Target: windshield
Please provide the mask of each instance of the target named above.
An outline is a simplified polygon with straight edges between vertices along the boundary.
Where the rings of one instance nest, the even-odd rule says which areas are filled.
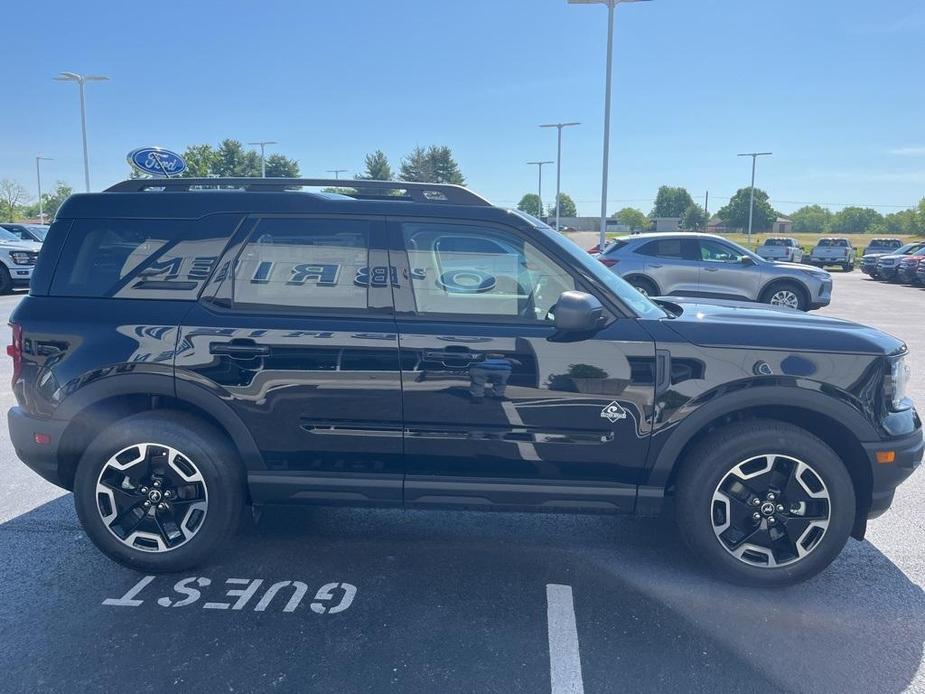
[[[848,246],[847,240],[841,239],[821,239],[816,246],[821,247],[843,247]]]
[[[600,282],[604,285],[642,318],[649,319],[664,318],[669,314],[613,272],[591,255],[583,251],[573,242],[567,239],[547,225],[541,223],[534,225],[541,230],[564,251]]]
[[[22,240],[19,235],[8,230],[4,228],[0,227],[0,242],[18,241]]]
[[[36,225],[27,225],[27,227],[32,234],[43,242],[47,233],[48,227],[44,226]]]

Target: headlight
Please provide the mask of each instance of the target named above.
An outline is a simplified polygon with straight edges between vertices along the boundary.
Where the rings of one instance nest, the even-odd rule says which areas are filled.
[[[32,254],[24,251],[11,251],[9,255],[13,262],[18,265],[26,265],[33,264]]]
[[[888,374],[884,385],[885,395],[890,404],[890,408],[895,411],[905,409],[909,407],[909,403],[906,399],[906,395],[907,387],[911,372],[911,367],[907,364],[905,355],[893,360],[890,365],[890,370]]]

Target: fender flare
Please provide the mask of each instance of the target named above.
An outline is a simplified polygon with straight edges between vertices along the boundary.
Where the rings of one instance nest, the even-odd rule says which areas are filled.
[[[665,487],[685,446],[712,421],[735,412],[755,407],[777,406],[810,410],[830,418],[855,434],[859,443],[880,440],[875,428],[862,414],[845,402],[819,391],[793,386],[768,385],[748,387],[723,395],[701,406],[678,423],[653,433],[651,450],[654,455],[647,477],[646,486]]]
[[[215,420],[229,437],[248,470],[265,470],[266,465],[251,433],[240,418],[227,403],[201,386],[175,378],[172,373],[120,373],[115,377],[105,377],[84,386],[64,399],[53,416],[57,419],[71,420],[86,408],[104,400],[116,397],[133,395],[164,396],[184,402],[205,413]]]

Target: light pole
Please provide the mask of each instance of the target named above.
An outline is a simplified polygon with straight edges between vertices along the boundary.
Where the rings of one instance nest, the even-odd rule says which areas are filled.
[[[86,116],[84,87],[87,82],[96,81],[108,81],[109,77],[97,75],[89,75],[85,76],[72,72],[62,72],[53,79],[60,81],[72,81],[77,83],[79,88],[83,150],[85,181],[85,191],[90,193],[89,161],[87,139]]]
[[[44,223],[44,216],[42,196],[41,178],[40,169],[40,161],[49,161],[53,160],[52,158],[40,156],[35,156],[38,194],[39,212],[39,218],[41,223]]]
[[[545,161],[537,161],[527,162],[528,165],[538,165],[538,189],[539,209],[539,213],[537,216],[541,218],[543,217],[542,192],[542,167],[546,164],[555,163],[549,159]]]
[[[608,8],[608,25],[605,82],[604,128],[603,147],[602,184],[599,248],[603,249],[606,241],[607,201],[608,190],[610,125],[611,109],[613,37],[615,9],[617,4],[645,1],[649,0],[568,0],[569,4],[605,4]]]
[[[557,158],[556,162],[557,166],[556,198],[555,201],[556,223],[556,231],[559,231],[560,221],[561,165],[562,133],[563,128],[580,125],[580,122],[563,122],[558,123],[542,124],[538,127],[545,128],[557,128]]]
[[[348,169],[333,169],[329,170],[326,170],[327,173],[335,173],[335,179],[339,181],[339,175],[340,173],[348,171]]]
[[[256,142],[252,142],[246,143],[250,146],[260,146],[261,172],[261,177],[266,178],[265,156],[265,146],[279,143],[275,141],[260,141]]]
[[[749,243],[751,242],[753,219],[754,193],[756,162],[758,156],[769,156],[773,154],[770,152],[757,152],[751,153],[738,154],[739,157],[752,157],[751,183],[750,192],[749,217],[748,224],[747,239]]]

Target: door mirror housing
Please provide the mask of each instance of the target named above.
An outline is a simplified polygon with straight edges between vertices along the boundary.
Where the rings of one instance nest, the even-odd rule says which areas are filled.
[[[554,324],[557,330],[564,332],[581,332],[594,330],[598,327],[603,316],[603,306],[597,298],[589,294],[578,291],[565,291],[559,297],[554,307],[553,313],[554,317]]]
[[[752,266],[756,264],[754,260],[750,256],[745,255],[741,256],[739,261],[742,265],[747,266]]]

